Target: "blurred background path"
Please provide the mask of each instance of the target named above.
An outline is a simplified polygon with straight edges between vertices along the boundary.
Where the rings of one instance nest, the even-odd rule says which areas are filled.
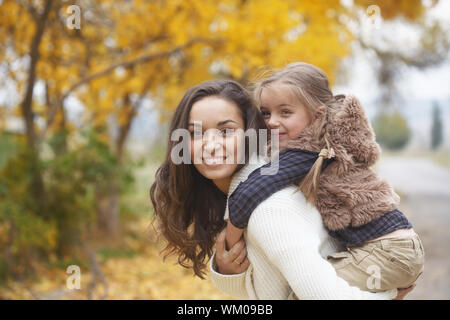
[[[379,174],[393,185],[396,190],[401,194],[401,204],[400,208],[410,220],[416,232],[420,235],[425,251],[425,268],[424,273],[418,281],[415,290],[407,296],[407,299],[450,299],[450,258],[448,246],[450,242],[450,169],[439,165],[426,158],[394,157],[396,158],[384,158],[377,167]]]

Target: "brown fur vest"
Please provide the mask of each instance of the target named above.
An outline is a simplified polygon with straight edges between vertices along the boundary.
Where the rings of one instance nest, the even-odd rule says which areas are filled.
[[[375,134],[365,113],[359,101],[354,96],[340,96],[335,107],[319,107],[311,124],[304,130],[298,139],[289,141],[288,148],[299,148],[317,152],[326,147],[325,138],[326,136],[335,153],[335,160],[320,174],[319,179],[316,206],[321,214],[325,227],[333,231],[345,228],[349,226],[357,227],[365,224],[396,208],[399,202],[399,197],[388,183],[380,179],[370,168],[377,160],[381,152],[379,145],[375,142]]]

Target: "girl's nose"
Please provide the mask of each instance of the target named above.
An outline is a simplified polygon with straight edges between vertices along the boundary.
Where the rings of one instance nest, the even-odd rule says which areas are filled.
[[[279,127],[280,126],[280,122],[278,118],[274,116],[271,116],[268,121],[267,124],[268,125],[270,129],[275,129]]]

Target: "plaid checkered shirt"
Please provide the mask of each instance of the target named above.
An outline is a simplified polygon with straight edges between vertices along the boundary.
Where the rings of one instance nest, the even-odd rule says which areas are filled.
[[[248,176],[247,180],[240,183],[236,189],[230,196],[228,200],[228,206],[230,222],[235,226],[239,228],[244,229],[247,225],[251,214],[258,205],[276,192],[292,184],[298,185],[307,174],[317,159],[319,153],[301,149],[289,149],[279,153],[278,163],[269,163],[255,170]],[[408,228],[413,227],[405,216],[398,210],[396,209],[360,227],[354,227],[350,226],[336,231],[327,230],[330,235],[341,243],[348,247],[355,246],[399,229]],[[260,170],[271,166],[278,165],[278,172],[274,175],[262,175]],[[322,166],[323,170],[335,159],[325,159]]]

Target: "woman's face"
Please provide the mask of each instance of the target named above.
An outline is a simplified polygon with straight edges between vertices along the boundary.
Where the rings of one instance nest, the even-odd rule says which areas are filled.
[[[306,128],[311,122],[312,117],[311,113],[292,92],[287,85],[274,83],[264,88],[261,93],[261,105],[260,109],[267,126],[271,129],[279,129],[279,146],[281,149],[286,147],[289,140],[297,139],[305,127]]]
[[[194,103],[190,112],[188,128],[191,134],[190,154],[193,165],[205,178],[213,180],[217,187],[225,193],[227,193],[232,174],[234,173],[243,156],[242,151],[242,145],[244,142],[244,133],[245,127],[244,120],[238,107],[232,102],[228,101],[216,96],[210,96],[202,99]]]

